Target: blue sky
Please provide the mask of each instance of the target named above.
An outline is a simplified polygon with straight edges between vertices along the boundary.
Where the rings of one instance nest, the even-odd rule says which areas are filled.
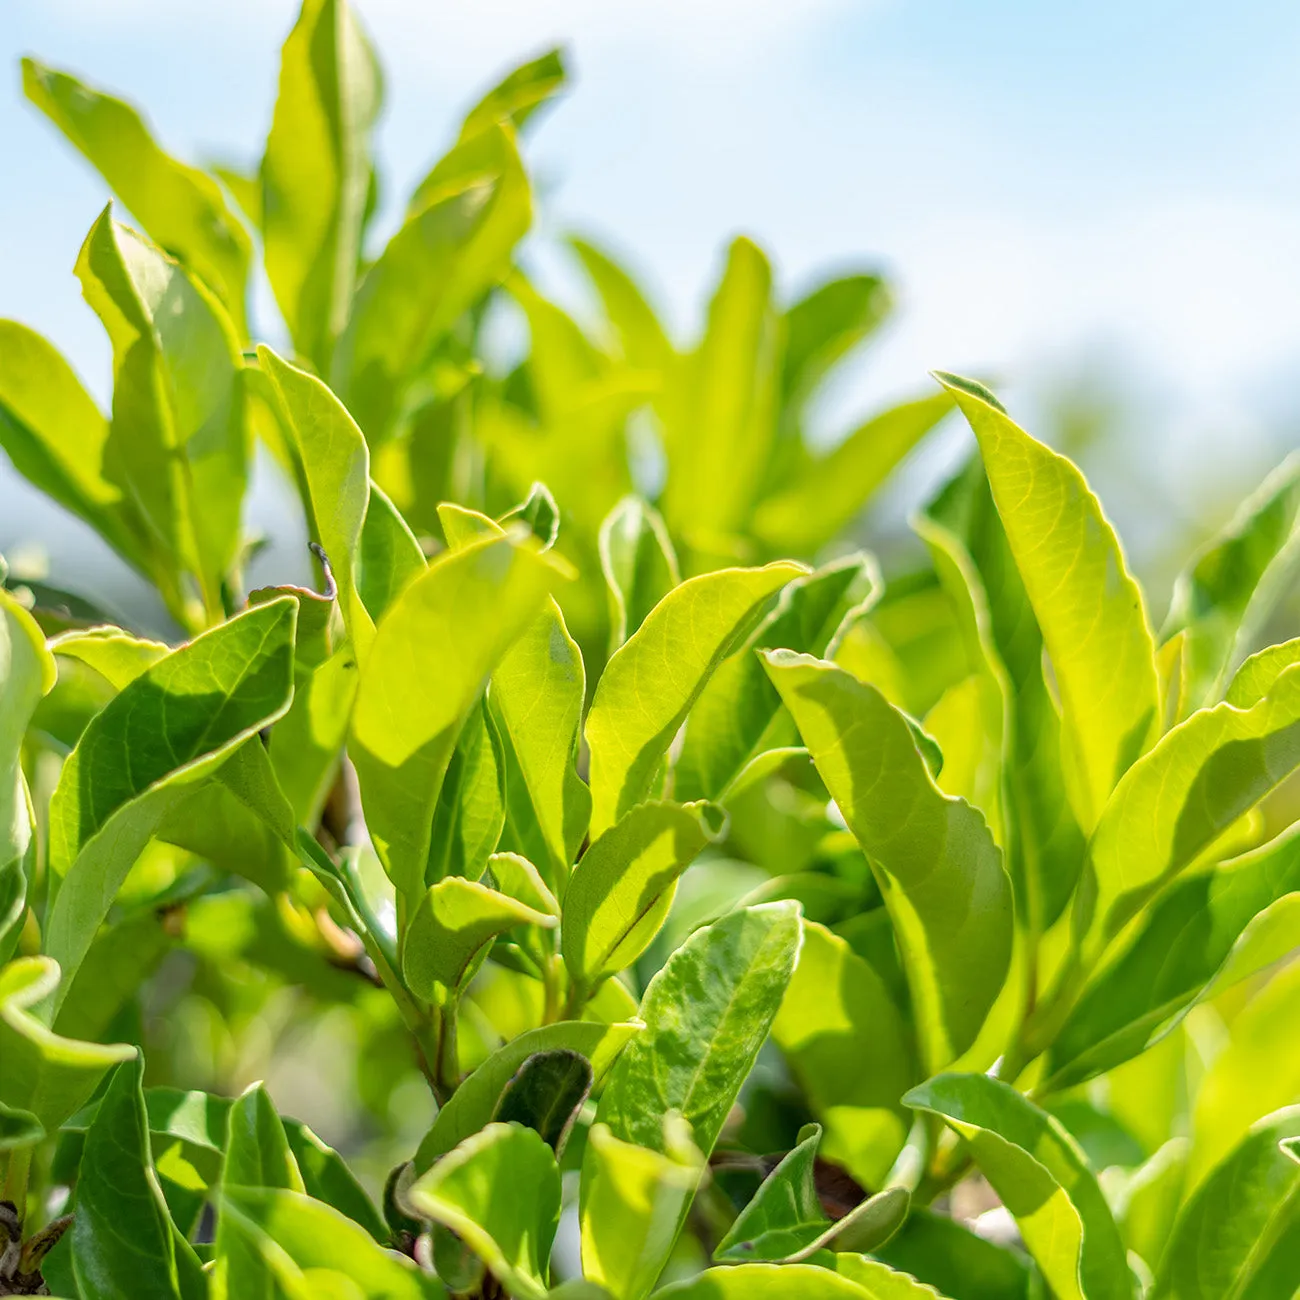
[[[576,85],[531,138],[530,155],[544,193],[541,235],[590,231],[630,254],[682,330],[690,329],[726,238],[745,230],[773,252],[784,284],[796,288],[821,266],[863,263],[887,266],[900,282],[901,317],[824,415],[829,433],[865,402],[922,388],[931,366],[993,374],[1029,427],[1062,385],[1092,373],[1118,374],[1128,395],[1127,439],[1176,512],[1248,485],[1298,437],[1300,357],[1300,6],[1249,0],[1234,5],[1146,0],[1078,5],[1006,0],[557,0],[354,0],[387,66],[387,108],[379,139],[390,207],[447,142],[455,114],[503,67],[557,39],[569,45]],[[64,347],[95,391],[107,390],[108,351],[69,271],[81,239],[105,198],[100,183],[20,99],[15,61],[28,50],[145,105],[163,143],[182,156],[252,159],[269,123],[278,46],[295,15],[289,0],[3,0],[0,52],[8,71],[0,85],[0,312],[40,328]],[[19,527],[48,536],[56,553],[71,535],[30,514],[10,478],[0,478],[0,545],[13,544]],[[1120,471],[1101,490],[1121,521],[1136,513],[1132,476]]]

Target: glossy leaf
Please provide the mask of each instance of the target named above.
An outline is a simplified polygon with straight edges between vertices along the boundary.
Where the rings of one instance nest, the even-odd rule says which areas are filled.
[[[426,568],[426,561],[418,541],[396,507],[375,483],[371,482],[368,489],[368,502],[361,533],[358,557],[358,588],[361,599],[372,619],[377,622],[404,588]]]
[[[63,966],[65,981],[72,978],[117,890],[144,845],[190,786],[211,776],[243,742],[283,714],[290,704],[296,601],[284,598],[255,608],[172,652],[130,683],[89,725],[64,766],[50,808],[50,864],[61,883],[46,924],[46,951]]]
[[[56,668],[36,621],[10,596],[0,589],[0,712],[0,964],[9,957],[25,916],[26,874],[24,863],[32,837],[30,808],[21,760],[24,735],[39,702],[55,686]]]
[[[782,592],[777,606],[752,635],[742,649],[720,665],[692,709],[674,775],[674,792],[682,799],[721,798],[751,762],[764,751],[794,739],[795,732],[787,716],[781,723],[782,703],[756,651],[775,647],[825,656],[837,635],[873,604],[881,589],[875,562],[863,553],[835,561],[791,582]]]
[[[506,788],[508,779],[504,747],[485,702],[480,702],[469,714],[450,759],[434,812],[426,876],[436,880],[451,875],[478,879],[500,841],[506,818]]]
[[[897,1270],[906,1273],[948,1295],[967,1300],[1037,1300],[1041,1287],[1027,1258],[1019,1252],[991,1243],[945,1215],[914,1207],[901,1231],[875,1253],[881,1261]]]
[[[753,529],[772,552],[806,554],[818,550],[847,526],[906,455],[952,410],[952,402],[945,394],[910,401],[873,416],[848,434],[834,450],[809,462],[755,509]]]
[[[227,1139],[223,1183],[232,1186],[280,1188],[300,1192],[305,1191],[302,1177],[289,1147],[283,1124],[264,1086],[257,1084],[251,1086],[231,1107],[227,1123]]]
[[[109,1069],[134,1055],[135,1049],[123,1044],[104,1045],[75,1041],[54,1034],[32,1012],[53,993],[59,979],[58,964],[45,957],[21,958],[0,969],[0,1065],[0,1098],[7,1106],[30,1113],[51,1133],[83,1104]]]
[[[452,1150],[410,1188],[407,1199],[424,1216],[452,1229],[481,1257],[493,1274],[514,1294],[528,1300],[546,1295],[549,1257],[559,1219],[561,1195],[560,1172],[550,1148],[536,1132],[517,1124],[493,1123]]]
[[[983,696],[993,684],[1001,691],[1004,716],[1001,732],[1003,783],[998,802],[1005,806],[1003,833],[1009,872],[1021,901],[1018,917],[1032,935],[1041,935],[1060,917],[1077,883],[1087,845],[1070,807],[1062,765],[1060,714],[1045,673],[1043,639],[994,502],[982,462],[976,457],[933,499],[913,525],[930,549],[940,581],[964,614],[962,626],[969,664]]]
[[[800,922],[797,904],[781,902],[741,909],[694,933],[669,959],[647,986],[640,1012],[648,1028],[627,1046],[612,1074],[598,1105],[597,1120],[607,1125],[615,1138],[663,1152],[660,1117],[674,1110],[690,1125],[694,1143],[707,1157],[768,1033],[796,963],[800,940]]]
[[[1162,635],[1168,638],[1185,631],[1185,688],[1187,711],[1219,699],[1228,675],[1272,611],[1300,562],[1300,456],[1291,456],[1243,504],[1227,527],[1200,550],[1176,581],[1169,614]]]
[[[805,921],[799,962],[771,1031],[810,1107],[825,1128],[822,1155],[841,1164],[867,1185],[880,1186],[902,1147],[911,1121],[900,1100],[919,1075],[908,1026],[881,976],[841,938],[820,925]]]
[[[594,1079],[591,1063],[584,1055],[571,1049],[555,1049],[536,1053],[527,1059],[503,1090],[493,1118],[498,1123],[518,1123],[536,1131],[560,1159],[578,1113],[589,1096]]]
[[[922,1056],[929,1069],[941,1068],[970,1047],[1000,990],[1010,964],[1013,921],[1011,892],[1000,855],[981,814],[961,800],[945,796],[934,783],[903,716],[874,689],[831,664],[802,655],[773,650],[764,656],[772,680],[789,708],[823,780],[880,879],[911,989]]]
[[[600,1084],[629,1042],[646,1028],[642,1021],[621,1022],[608,1025],[584,1021],[564,1021],[527,1031],[493,1053],[481,1066],[466,1078],[441,1110],[414,1158],[417,1172],[426,1171],[435,1161],[491,1121],[506,1087],[525,1062],[536,1053],[560,1050],[577,1051],[591,1061],[595,1086]]]
[[[82,1293],[104,1300],[154,1300],[198,1300],[208,1292],[198,1257],[171,1221],[154,1173],[141,1083],[144,1063],[137,1057],[118,1067],[88,1131],[77,1186],[76,1212],[72,1232],[72,1252],[75,1277]]]
[[[380,107],[382,88],[375,56],[347,0],[306,0],[282,50],[278,94],[262,167],[262,229],[267,275],[298,354],[323,371],[329,360],[331,345],[344,326],[358,276],[364,215],[370,181],[369,137]]]
[[[47,116],[97,171],[150,237],[207,284],[242,331],[244,327],[244,301],[251,247],[247,232],[229,210],[218,186],[210,177],[172,157],[160,148],[140,114],[126,102],[86,85],[73,76],[26,57],[22,61],[24,94]]]
[[[586,736],[591,752],[592,834],[601,834],[650,792],[657,770],[682,722],[719,664],[733,649],[765,602],[804,569],[784,561],[756,569],[726,569],[694,578],[673,589],[649,614],[637,632],[608,660],[586,721]]]
[[[652,1290],[671,1252],[678,1230],[703,1175],[704,1161],[690,1138],[689,1127],[673,1112],[664,1117],[659,1151],[619,1140],[602,1122],[594,1124],[589,1134],[582,1178],[580,1207],[581,1247],[584,1276],[601,1285],[618,1300],[640,1300]]]
[[[573,872],[564,895],[562,952],[571,976],[578,985],[589,990],[606,977],[631,966],[651,942],[668,915],[678,878],[725,825],[724,813],[715,805],[702,803],[682,805],[650,802],[634,807],[590,846]]]
[[[1300,1135],[1300,1106],[1278,1111],[1257,1123],[1239,1145],[1218,1165],[1183,1208],[1169,1242],[1151,1294],[1153,1300],[1208,1300],[1212,1297],[1286,1297],[1292,1294],[1300,1271],[1300,1166],[1280,1145]]]
[[[624,498],[601,524],[598,539],[600,559],[609,599],[610,617],[610,649],[612,654],[640,627],[649,613],[681,580],[675,550],[659,512],[641,499],[633,496]]]
[[[1125,775],[1098,823],[1089,848],[1088,867],[1092,887],[1078,922],[1091,941],[1084,949],[1094,953],[1120,930],[1157,886],[1183,870],[1300,764],[1300,666],[1280,675],[1266,696],[1246,711],[1225,703],[1198,713],[1169,733]]]
[[[1293,828],[1268,844],[1221,865],[1178,881],[1147,910],[1135,935],[1111,964],[1086,988],[1050,1048],[1049,1077],[1053,1087],[1068,1087],[1138,1054],[1167,1031],[1212,987],[1219,991],[1284,957],[1300,940],[1300,832]]]
[[[358,1295],[391,1300],[446,1300],[447,1292],[437,1279],[423,1272],[411,1261],[382,1248],[358,1226],[323,1203],[283,1189],[231,1187],[221,1191],[218,1212],[261,1255],[279,1284],[300,1289],[287,1291],[291,1300],[305,1300],[320,1295],[349,1300]],[[333,1282],[332,1275],[340,1275],[351,1284],[322,1292],[323,1283]]]
[[[556,926],[556,917],[537,911],[480,883],[452,875],[431,886],[410,920],[403,948],[403,971],[409,987],[427,1002],[441,1001],[440,988],[458,994],[477,969],[494,937],[518,925]]]
[[[116,692],[123,689],[170,651],[170,647],[162,642],[137,637],[113,627],[102,627],[66,633],[52,639],[48,648],[62,658],[74,659],[92,669],[103,677]]]
[[[319,379],[285,362],[265,346],[258,347],[258,359],[276,398],[303,472],[303,503],[312,537],[323,549],[338,587],[338,600],[349,635],[362,654],[368,649],[374,622],[360,595],[358,580],[363,531],[370,503],[370,459],[365,439],[342,404]]]
[[[85,298],[104,324],[113,346],[114,391],[108,450],[114,473],[143,517],[155,547],[198,578],[206,610],[219,610],[219,588],[242,545],[241,514],[250,458],[239,341],[230,320],[210,291],[152,244],[113,220],[107,208],[88,234],[75,267]]]
[[[1244,709],[1252,707],[1267,695],[1282,674],[1289,668],[1300,662],[1300,637],[1260,651],[1246,659],[1234,675],[1225,695],[1225,702]]]
[[[1054,1293],[1067,1300],[1130,1300],[1132,1289],[1124,1249],[1108,1206],[1077,1145],[1057,1122],[1005,1083],[983,1075],[941,1075],[906,1094],[907,1105],[936,1114],[965,1141],[972,1157],[1019,1225],[1024,1241]]]
[[[1139,588],[1129,572],[1115,534],[1078,468],[1019,429],[985,389],[954,376],[938,375],[973,428],[1004,529],[1049,654],[1061,702],[1066,773],[1075,812],[1085,831],[1091,830],[1121,775],[1153,740],[1160,714],[1153,641]]]
[[[897,1290],[870,1289],[853,1279],[811,1264],[780,1265],[752,1263],[731,1267],[711,1268],[690,1281],[674,1283],[655,1293],[667,1300],[896,1300],[933,1300],[934,1293],[918,1288]],[[881,1267],[886,1276],[890,1271]]]
[[[557,575],[552,562],[512,537],[491,538],[443,555],[403,591],[380,624],[362,669],[353,717],[350,754],[357,769],[368,827],[388,873],[412,907],[423,895],[436,798],[461,729],[494,667],[542,608]]]

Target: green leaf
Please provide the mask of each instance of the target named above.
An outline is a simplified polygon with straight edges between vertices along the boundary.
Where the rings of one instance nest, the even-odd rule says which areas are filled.
[[[30,807],[21,761],[24,736],[39,702],[54,688],[57,670],[36,621],[7,593],[0,589],[0,719],[0,963],[8,958],[19,934],[26,911],[26,876],[24,863],[32,838]]]
[[[591,1064],[585,1056],[571,1049],[555,1049],[536,1053],[526,1060],[501,1094],[493,1120],[500,1123],[516,1122],[536,1131],[556,1154],[557,1160],[561,1157],[574,1123],[592,1088],[594,1077]]]
[[[1225,695],[1225,702],[1243,709],[1252,707],[1267,695],[1283,672],[1300,662],[1300,638],[1296,638],[1267,648],[1247,658],[1234,675]]]
[[[404,588],[428,566],[418,541],[396,507],[375,483],[370,482],[368,492],[368,504],[361,533],[358,557],[358,588],[361,599],[372,619],[377,622]]]
[[[692,1279],[662,1288],[655,1295],[666,1300],[888,1300],[933,1299],[933,1293],[914,1288],[910,1293],[906,1290],[873,1290],[847,1277],[812,1264],[781,1265],[754,1263],[730,1267],[711,1268]]]
[[[759,753],[793,741],[794,729],[756,651],[778,647],[823,656],[841,631],[867,610],[879,595],[881,584],[875,561],[862,552],[836,561],[792,581],[782,592],[777,606],[752,635],[743,649],[719,666],[690,713],[683,746],[674,771],[674,791],[680,799],[721,798]]]
[[[1137,932],[1113,961],[1086,986],[1050,1049],[1046,1078],[1049,1089],[1068,1088],[1141,1053],[1166,1033],[1203,997],[1228,987],[1287,955],[1300,941],[1300,828],[1293,828],[1267,844],[1219,866],[1178,881],[1145,912]]]
[[[786,334],[781,381],[783,407],[797,409],[835,366],[881,325],[893,309],[892,294],[883,278],[866,272],[828,279],[794,303],[785,312]]]
[[[671,1252],[678,1230],[703,1175],[704,1159],[690,1139],[689,1127],[673,1112],[663,1117],[660,1150],[651,1150],[618,1139],[603,1122],[594,1124],[589,1133],[582,1177],[580,1211],[582,1265],[585,1277],[604,1286],[618,1300],[640,1300],[652,1290]]]
[[[555,96],[567,84],[563,51],[557,47],[515,68],[483,97],[466,116],[461,131],[461,140],[465,139],[488,126],[508,121],[517,129],[522,128],[536,112]]]
[[[71,980],[136,857],[180,799],[229,760],[238,746],[284,713],[291,700],[296,601],[285,597],[251,610],[165,656],[126,687],[90,723],[63,768],[50,808],[50,867],[61,880],[45,929],[45,950],[62,965],[65,980]]]
[[[840,1253],[825,1261],[827,1267],[832,1267],[839,1277],[854,1282],[871,1300],[943,1300],[934,1289],[919,1282],[908,1274],[896,1271],[876,1260],[866,1258],[860,1254]]]
[[[1300,963],[1288,962],[1238,1011],[1200,1083],[1192,1116],[1192,1148],[1188,1162],[1187,1189],[1196,1188],[1260,1117],[1293,1102],[1300,1093],[1300,1055],[1295,1046],[1300,1040]]]
[[[1132,1289],[1124,1249],[1108,1206],[1079,1148],[1063,1127],[1010,1086],[985,1075],[946,1074],[933,1079],[908,1093],[904,1099],[909,1106],[937,1115],[965,1142],[971,1155],[1019,1226],[1027,1248],[1036,1260],[1053,1292],[1065,1300],[1130,1300]]]
[[[1140,590],[1128,570],[1117,537],[1077,467],[1018,428],[983,389],[953,375],[935,375],[952,395],[974,430],[1007,539],[1050,656],[1063,714],[1063,754],[1072,803],[1083,830],[1090,832],[1121,775],[1155,738],[1160,714],[1153,642]]]
[[[305,1191],[303,1180],[289,1147],[283,1124],[263,1084],[256,1084],[249,1087],[231,1107],[227,1123],[228,1135],[222,1184],[231,1186],[280,1188],[301,1192]]]
[[[779,360],[779,325],[772,301],[771,268],[763,252],[748,239],[738,238],[729,249],[727,263],[710,307],[704,337],[684,365],[684,393],[680,405],[681,420],[666,430],[669,472],[663,500],[664,515],[674,534],[714,536],[739,530],[745,523],[764,476],[775,432],[774,410]]]
[[[639,629],[607,662],[586,721],[586,737],[591,751],[590,780],[593,801],[592,834],[601,834],[650,792],[657,770],[681,724],[719,664],[749,630],[754,617],[768,599],[805,569],[788,561],[753,569],[727,569],[693,578],[673,589],[649,614]]]
[[[1004,836],[1010,874],[1022,904],[1019,917],[1032,935],[1041,935],[1060,917],[1076,886],[1085,853],[1085,841],[1069,805],[1062,764],[1060,715],[1044,672],[1043,639],[999,517],[982,463],[977,456],[936,495],[912,526],[928,545],[942,584],[964,615],[963,626],[970,664],[981,683],[993,678],[1002,693],[1006,720],[1002,726],[1005,820]]]
[[[205,282],[226,309],[242,334],[244,330],[244,300],[251,250],[249,235],[227,207],[218,185],[204,173],[176,160],[158,146],[142,116],[130,105],[29,57],[22,60],[23,91],[96,169],[128,210],[139,220],[149,237]]]
[[[559,606],[553,597],[498,663],[489,690],[490,705],[505,754],[507,798],[506,843],[516,844],[541,867],[552,888],[561,888],[590,823],[591,796],[577,769],[586,681],[581,651],[569,633]]]
[[[910,1275],[944,1293],[965,1300],[1036,1300],[1040,1292],[1025,1256],[989,1242],[947,1216],[914,1206],[903,1229],[876,1253],[881,1262]]]
[[[941,394],[903,403],[873,416],[849,433],[832,451],[808,462],[793,474],[791,480],[759,504],[753,516],[753,531],[771,551],[779,553],[812,554],[847,527],[898,464],[952,409],[951,399]]]
[[[524,1063],[536,1053],[572,1049],[591,1060],[594,1084],[598,1086],[629,1042],[646,1028],[640,1020],[607,1025],[582,1021],[566,1021],[526,1031],[495,1052],[464,1081],[440,1111],[418,1150],[414,1161],[417,1174],[429,1169],[435,1161],[492,1120],[503,1091]]]
[[[918,1072],[908,1026],[880,975],[839,936],[805,919],[799,962],[771,1030],[810,1108],[826,1128],[822,1155],[841,1164],[867,1185],[880,1186],[903,1145],[911,1122],[899,1099],[916,1080]]]
[[[1096,956],[1159,887],[1183,870],[1300,765],[1300,669],[1298,665],[1281,674],[1263,699],[1245,711],[1226,703],[1201,711],[1170,732],[1125,774],[1101,817],[1091,840],[1077,926],[1084,938],[1085,961]]]
[[[34,1145],[45,1137],[45,1130],[38,1118],[29,1111],[13,1107],[0,1102],[0,1153]]]
[[[449,1152],[408,1190],[408,1200],[424,1216],[453,1230],[481,1257],[496,1278],[523,1300],[546,1296],[549,1257],[560,1215],[561,1195],[560,1172],[550,1149],[537,1133],[518,1124],[493,1123]]]
[[[461,992],[482,961],[495,937],[518,925],[556,926],[555,916],[535,910],[480,883],[451,875],[431,887],[410,920],[403,947],[403,972],[408,985],[421,998],[430,1003],[442,1001],[438,986],[454,995]]]
[[[484,700],[470,712],[447,767],[433,820],[427,870],[428,878],[437,880],[454,875],[478,880],[501,838],[506,816],[506,773],[504,748]]]
[[[576,254],[601,301],[602,307],[627,363],[638,370],[666,373],[672,370],[677,360],[676,353],[658,317],[631,276],[608,255],[583,238],[572,237],[568,242]]]
[[[151,544],[144,521],[111,466],[109,424],[61,353],[40,335],[17,322],[2,320],[0,324],[0,444],[17,471],[47,496],[94,528],[123,558],[142,571],[151,572]]]
[[[790,711],[826,785],[880,881],[910,985],[923,1061],[931,1071],[949,1063],[972,1045],[1003,984],[1010,963],[1013,923],[1011,889],[983,815],[962,800],[945,796],[934,783],[905,718],[880,693],[830,663],[777,650],[764,655],[769,674]]]
[[[106,459],[143,517],[155,548],[198,579],[205,611],[214,616],[221,612],[220,587],[242,549],[241,517],[250,456],[239,339],[218,300],[179,265],[133,231],[113,221],[108,207],[91,228],[75,267],[86,300],[100,318],[112,342],[114,362],[113,410]]]
[[[534,482],[524,501],[499,517],[499,524],[504,527],[516,521],[524,523],[540,544],[544,551],[555,545],[558,539],[561,520],[560,508],[550,490],[542,482]]]
[[[374,622],[362,599],[358,585],[363,532],[370,501],[370,460],[366,441],[343,405],[319,379],[289,364],[263,345],[258,348],[258,360],[279,402],[283,420],[292,437],[303,474],[303,503],[311,537],[323,548],[338,586],[338,600],[349,635],[362,655],[368,648]]]
[[[221,1180],[222,1190],[241,1187],[285,1189],[303,1194],[304,1182],[288,1146],[284,1127],[265,1088],[259,1084],[251,1086],[230,1108],[227,1121],[228,1140]],[[277,1297],[279,1292],[255,1242],[250,1242],[234,1217],[221,1216],[218,1221],[215,1248],[217,1293],[237,1297]]]
[[[1152,1300],[1208,1300],[1212,1297],[1257,1297],[1262,1300],[1291,1296],[1300,1273],[1300,1166],[1279,1144],[1300,1135],[1300,1106],[1275,1112],[1252,1127],[1245,1139],[1218,1165],[1183,1208],[1165,1252],[1151,1295]]]
[[[134,636],[115,627],[98,627],[65,633],[50,640],[48,649],[61,657],[77,660],[100,674],[118,693],[170,651],[170,647],[164,643]]]
[[[207,1284],[196,1254],[170,1219],[153,1167],[141,1081],[144,1062],[134,1053],[115,1072],[87,1134],[77,1185],[76,1213],[72,1230],[73,1265],[79,1289],[97,1300],[154,1300],[196,1300],[207,1295]]]
[[[801,1142],[769,1173],[748,1205],[743,1208],[714,1252],[715,1262],[772,1262],[795,1263],[814,1256],[821,1249],[874,1250],[894,1235],[907,1217],[910,1198],[905,1187],[893,1187],[866,1199],[833,1224],[822,1207],[816,1184],[817,1153],[821,1137],[821,1126],[811,1125],[801,1132]]]
[[[420,191],[420,203],[365,274],[329,370],[332,385],[374,444],[390,436],[403,411],[407,390],[433,352],[468,309],[509,274],[514,248],[531,224],[531,195],[511,129],[493,124],[459,144]]]
[[[648,984],[640,1010],[648,1028],[625,1049],[601,1098],[596,1116],[619,1140],[663,1152],[662,1115],[675,1110],[689,1123],[695,1144],[707,1157],[768,1033],[794,969],[801,939],[798,904],[778,902],[741,909],[692,934]]]
[[[676,554],[662,518],[655,509],[639,497],[630,496],[622,499],[601,524],[597,541],[601,565],[608,591],[610,615],[610,654],[614,653],[642,624],[649,613],[681,580]]]
[[[446,1300],[446,1290],[436,1278],[422,1272],[413,1262],[379,1246],[362,1229],[329,1206],[291,1191],[265,1188],[228,1187],[221,1192],[218,1215],[260,1253],[289,1300],[355,1300],[356,1296],[375,1297],[379,1300]],[[349,1280],[351,1287],[337,1283],[335,1274]],[[327,1282],[335,1289],[324,1289]]]
[[[1185,629],[1184,666],[1186,712],[1220,699],[1228,674],[1256,637],[1300,565],[1300,456],[1294,455],[1285,460],[1244,503],[1224,530],[1200,549],[1176,582],[1162,638],[1168,639]]]
[[[316,1200],[327,1204],[361,1226],[377,1241],[384,1243],[388,1238],[385,1223],[365,1190],[339,1154],[320,1139],[309,1127],[295,1120],[283,1120],[290,1151],[302,1177],[307,1194]]]
[[[285,42],[281,57],[278,94],[262,167],[262,229],[267,275],[297,352],[324,374],[333,342],[345,325],[357,280],[371,166],[368,146],[382,97],[380,73],[374,54],[347,0],[304,0],[300,16]]]
[[[404,589],[379,626],[362,669],[353,716],[350,753],[357,770],[368,829],[390,877],[412,906],[423,895],[432,824],[439,790],[461,730],[492,670],[541,610],[558,573],[552,561],[513,537],[492,537],[438,557],[422,575]]]
[[[725,826],[725,815],[717,805],[697,803],[683,805],[650,802],[634,807],[590,846],[573,872],[564,895],[562,949],[565,962],[576,985],[589,990],[606,977],[632,965],[647,948],[665,920],[675,895],[676,881],[710,841],[718,837]]]

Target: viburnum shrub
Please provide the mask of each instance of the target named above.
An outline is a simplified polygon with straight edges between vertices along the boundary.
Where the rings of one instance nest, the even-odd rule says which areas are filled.
[[[524,67],[477,107],[386,251],[366,265],[359,255],[372,174],[358,150],[378,101],[370,56],[345,6],[315,2],[289,38],[261,186],[221,173],[256,226],[295,356],[245,347],[242,307],[249,243],[214,183],[160,154],[131,110],[32,65],[27,82],[159,244],[103,215],[83,247],[77,272],[114,345],[113,409],[103,416],[50,345],[12,323],[0,335],[0,440],[14,466],[153,580],[179,628],[167,642],[109,622],[87,601],[10,573],[0,590],[0,1292],[86,1300],[749,1297],[999,1300],[1295,1296],[1300,1265],[1300,906],[1300,639],[1261,648],[1300,563],[1300,458],[1285,463],[1187,566],[1158,635],[1112,528],[1077,468],[1018,428],[989,391],[956,377],[815,461],[802,443],[801,405],[814,381],[867,327],[862,284],[781,313],[738,288],[762,259],[738,245],[700,348],[678,355],[618,273],[587,251],[623,343],[603,352],[520,279],[501,195],[521,180],[512,130],[559,82],[554,57]],[[914,521],[932,564],[885,585],[873,561],[832,541],[905,448],[954,404],[972,425],[979,452]],[[313,1018],[353,1076],[335,1149],[245,1081],[256,1044]],[[302,501],[319,582],[247,589],[243,495],[254,436],[271,446]],[[530,316],[531,352],[503,377],[480,364],[478,328],[504,286]],[[628,418],[648,406],[669,470],[653,501],[634,494]],[[422,476],[436,444],[451,477]]]

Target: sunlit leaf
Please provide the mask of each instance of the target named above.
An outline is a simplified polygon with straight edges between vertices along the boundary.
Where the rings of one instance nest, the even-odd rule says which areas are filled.
[[[1071,798],[1081,825],[1090,832],[1121,775],[1154,739],[1160,715],[1153,640],[1139,588],[1129,572],[1115,534],[1078,468],[1018,428],[985,389],[954,376],[938,375],[973,428],[1007,539],[1049,653],[1063,713],[1063,752]]]
[[[1000,856],[981,814],[963,801],[946,796],[936,787],[905,718],[876,691],[830,663],[805,656],[770,650],[764,657],[773,681],[792,714],[822,778],[879,877],[909,980],[923,1060],[930,1069],[943,1068],[973,1043],[1002,986],[1010,961],[1013,923],[1011,889]]]
[[[380,73],[373,52],[347,0],[304,0],[300,14],[282,49],[276,106],[262,164],[262,233],[267,274],[298,354],[324,373],[331,347],[346,322],[359,270],[363,221],[370,181],[369,141],[382,98]]]
[[[639,629],[610,659],[601,678],[586,723],[586,737],[591,750],[592,834],[603,832],[650,792],[658,769],[679,727],[720,663],[748,631],[754,617],[770,597],[805,570],[799,565],[783,561],[757,569],[727,569],[694,578],[673,589],[649,614]]]

